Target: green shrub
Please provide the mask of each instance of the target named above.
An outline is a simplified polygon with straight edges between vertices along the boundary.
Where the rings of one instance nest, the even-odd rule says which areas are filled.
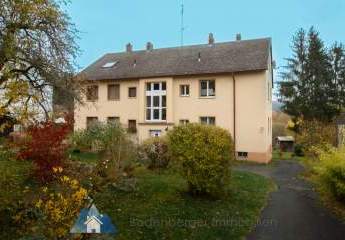
[[[71,138],[73,149],[88,149],[98,153],[100,159],[97,161],[96,168],[98,179],[100,185],[114,182],[123,176],[131,175],[138,157],[137,154],[137,146],[130,140],[129,136],[123,128],[118,124],[107,124],[99,123],[91,126],[90,128],[76,132]]]
[[[323,189],[329,191],[333,194],[335,198],[345,203],[345,148],[338,149],[334,148],[327,151],[319,151],[319,162],[315,164],[314,170],[317,174],[319,178],[321,185]]]
[[[330,145],[335,146],[337,133],[336,132],[336,128],[335,124],[329,123],[323,123],[315,120],[311,121],[304,120],[299,123],[299,133],[300,133],[297,137],[297,142],[302,145],[306,154],[311,157],[315,157],[315,152],[313,148],[314,147],[322,148],[323,146]]]
[[[165,168],[168,166],[170,158],[169,156],[167,139],[164,137],[153,137],[149,139],[148,139],[141,144],[140,149],[140,160],[144,162],[144,164],[148,166],[149,169],[156,169]]]
[[[198,195],[201,194],[207,194],[215,196],[219,196],[224,193],[229,183],[229,179],[231,171],[231,162],[234,158],[233,151],[233,145],[231,135],[225,130],[215,126],[202,125],[198,124],[188,124],[176,127],[168,133],[169,142],[169,146],[172,155],[172,159],[177,162],[182,169],[183,175],[188,182],[191,193]]]
[[[303,146],[300,144],[296,144],[294,147],[294,155],[297,156],[301,157],[304,156]]]

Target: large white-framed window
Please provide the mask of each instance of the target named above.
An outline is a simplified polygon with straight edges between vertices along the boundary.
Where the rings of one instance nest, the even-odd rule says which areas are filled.
[[[152,121],[150,122],[161,121],[166,121],[166,89],[166,82],[148,82],[150,83],[146,83],[146,121]]]
[[[215,82],[215,80],[200,80],[200,97],[214,97],[216,93]]]

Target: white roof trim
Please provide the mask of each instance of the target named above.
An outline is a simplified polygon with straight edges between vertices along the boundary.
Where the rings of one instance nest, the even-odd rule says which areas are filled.
[[[90,216],[84,223],[84,224],[88,224],[92,219],[96,220],[98,223],[103,224],[102,221],[95,216]]]

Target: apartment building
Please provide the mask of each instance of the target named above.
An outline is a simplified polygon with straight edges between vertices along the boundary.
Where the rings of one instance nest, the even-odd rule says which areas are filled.
[[[144,50],[134,51],[131,44],[127,45],[124,52],[106,54],[80,73],[87,94],[84,104],[75,106],[75,129],[82,129],[96,121],[108,122],[113,121],[118,121],[134,134],[140,142],[150,137],[163,135],[177,124],[196,123],[217,125],[229,131],[234,140],[237,159],[261,162],[267,162],[271,161],[272,141],[272,87],[273,83],[271,42],[270,38],[247,40],[241,40],[240,34],[236,36],[236,41],[216,43],[211,33],[207,43],[198,45],[168,48],[154,49],[153,44],[149,42]]]

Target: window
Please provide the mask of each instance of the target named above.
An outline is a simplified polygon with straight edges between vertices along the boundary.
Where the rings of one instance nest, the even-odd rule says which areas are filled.
[[[239,158],[247,158],[248,156],[248,152],[238,152],[237,155]]]
[[[136,120],[128,120],[128,132],[131,133],[136,133],[137,131],[136,124]]]
[[[90,127],[98,122],[98,117],[87,117],[86,121],[86,125],[87,129],[90,128]]]
[[[178,122],[180,122],[180,124],[184,125],[189,123],[189,120],[187,119],[182,119]]]
[[[200,83],[200,96],[202,97],[206,97],[215,96],[215,80],[201,80]]]
[[[149,121],[165,121],[166,119],[166,83],[164,82],[156,82],[154,83],[147,83],[146,86],[146,120]]]
[[[189,90],[189,85],[180,85],[180,96],[189,96],[190,92],[189,94],[190,91]]]
[[[215,125],[215,117],[200,117],[200,123],[203,124],[211,125]]]
[[[91,229],[91,233],[97,233],[96,230],[97,229]]]
[[[135,98],[136,96],[136,87],[129,87],[128,90],[128,97],[131,98]]]
[[[108,125],[110,123],[114,124],[115,123],[119,123],[120,122],[120,118],[118,117],[108,117],[107,120]]]
[[[149,133],[151,137],[157,137],[161,136],[161,130],[149,130]]]
[[[86,95],[88,101],[94,101],[98,100],[98,86],[96,85],[90,85],[92,86],[87,86],[87,90]]]
[[[119,100],[120,98],[120,85],[118,84],[109,84],[108,87],[108,100]]]
[[[119,61],[116,61],[112,62],[108,62],[103,65],[102,68],[111,68],[115,66],[118,62]]]

